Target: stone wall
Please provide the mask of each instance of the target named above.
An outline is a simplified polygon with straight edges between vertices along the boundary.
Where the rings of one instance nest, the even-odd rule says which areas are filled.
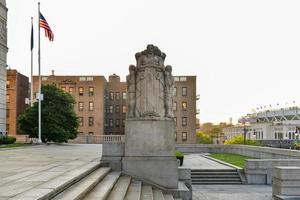
[[[231,153],[238,154],[255,158],[266,159],[300,159],[300,151],[296,150],[282,149],[267,147],[252,146],[244,145],[215,145],[203,144],[205,145],[200,144],[196,144],[194,145],[176,145],[176,148],[184,153]]]

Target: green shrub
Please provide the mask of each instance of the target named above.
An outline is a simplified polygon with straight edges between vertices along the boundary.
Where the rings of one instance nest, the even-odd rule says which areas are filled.
[[[224,144],[244,144],[244,137],[240,135],[239,136],[235,136],[234,138],[227,140],[226,140]],[[257,141],[249,139],[246,140],[246,145],[259,145],[261,144]]]
[[[180,159],[180,166],[182,166],[184,157],[184,154],[181,152],[177,150],[176,149],[175,155],[176,153],[176,157],[179,161]]]
[[[0,137],[0,144],[12,144],[16,142],[16,138],[11,136],[2,136],[4,137]]]

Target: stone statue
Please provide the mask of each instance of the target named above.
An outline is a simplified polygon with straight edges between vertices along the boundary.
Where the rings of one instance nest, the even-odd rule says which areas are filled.
[[[172,67],[169,65],[168,64],[165,68],[165,105],[166,117],[171,118],[175,117],[174,116],[173,111],[173,102],[174,84],[174,77],[172,75]]]
[[[134,65],[130,65],[129,68],[129,75],[126,77],[127,81],[127,92],[128,106],[128,110],[127,115],[130,119],[131,118],[135,117],[135,104],[136,84],[136,69]]]
[[[172,67],[168,65],[165,69],[164,62],[166,57],[165,53],[161,52],[159,48],[153,45],[148,45],[145,51],[139,52],[135,54],[136,62],[136,66],[131,65],[129,69],[130,73],[127,77],[128,91],[128,118],[155,118],[159,119],[164,118],[173,118],[172,103],[172,96],[173,92],[174,82],[171,72],[172,72]]]

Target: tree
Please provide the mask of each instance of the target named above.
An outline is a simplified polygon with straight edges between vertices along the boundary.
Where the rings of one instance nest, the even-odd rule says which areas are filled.
[[[225,141],[224,145],[225,143],[225,145],[230,144],[244,144],[244,137],[240,135],[237,135],[239,136],[236,136],[233,138]],[[246,145],[260,145],[258,141],[252,140],[251,139],[247,139],[246,141]]]
[[[78,119],[74,110],[75,100],[70,94],[66,93],[54,85],[47,85],[42,87],[42,92],[44,95],[44,99],[42,102],[42,129],[41,136],[43,142],[66,142],[70,139],[76,138],[78,133],[77,130],[79,124]],[[34,138],[38,138],[38,104],[39,103],[35,102],[33,107],[28,107],[18,118],[18,127],[20,131],[24,133],[29,135],[29,137]]]
[[[213,142],[211,136],[208,135],[200,131],[201,132],[197,132],[197,140],[199,144],[212,144]]]

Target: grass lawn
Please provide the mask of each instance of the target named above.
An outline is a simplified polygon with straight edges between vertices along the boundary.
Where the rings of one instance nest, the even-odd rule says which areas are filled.
[[[20,147],[32,145],[30,144],[16,143],[15,143],[14,144],[2,145],[0,145],[0,148],[11,148]]]
[[[224,153],[211,153],[209,156],[216,159],[226,162],[239,167],[242,168],[244,168],[245,164],[245,159],[256,159],[251,157],[236,154]]]

